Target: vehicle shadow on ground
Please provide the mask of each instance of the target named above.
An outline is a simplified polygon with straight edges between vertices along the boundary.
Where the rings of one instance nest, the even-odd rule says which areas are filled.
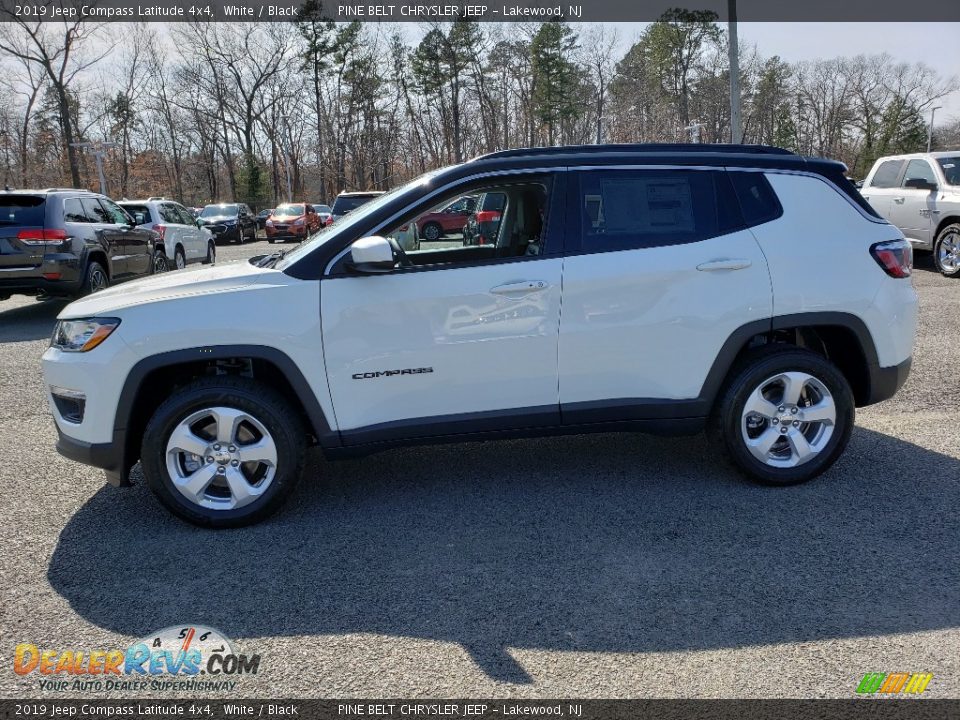
[[[25,305],[17,305],[5,310],[6,301],[0,302],[0,342],[18,342],[45,339],[51,336],[56,321],[56,317],[69,301],[61,299],[50,299],[42,301],[33,301]]]
[[[857,427],[847,453],[827,475],[808,485],[778,489],[753,486],[720,462],[701,438],[664,440],[640,436],[602,435],[400,450],[333,464],[315,456],[293,500],[274,519],[250,528],[216,532],[197,529],[168,516],[143,487],[100,490],[69,520],[50,559],[49,583],[85,620],[133,637],[170,625],[199,621],[236,638],[364,632],[459,642],[491,678],[514,683],[533,682],[507,649],[628,652],[701,650],[938,629],[960,625],[960,583],[955,559],[960,555],[960,461],[894,438]]]

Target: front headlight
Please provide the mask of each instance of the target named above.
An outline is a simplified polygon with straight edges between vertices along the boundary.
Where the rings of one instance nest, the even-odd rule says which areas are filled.
[[[222,220],[222,224],[226,226],[232,226],[237,224],[237,220],[235,219],[227,219],[223,221]]]
[[[98,346],[121,324],[119,318],[88,318],[90,319],[66,320],[59,321],[55,327],[51,341],[51,346],[67,352],[86,352]]]
[[[304,224],[305,222],[305,218],[301,217],[299,217],[292,222],[292,225],[296,226],[300,226]]]
[[[272,219],[267,219],[265,225],[269,227],[272,227],[273,225],[274,224]]]

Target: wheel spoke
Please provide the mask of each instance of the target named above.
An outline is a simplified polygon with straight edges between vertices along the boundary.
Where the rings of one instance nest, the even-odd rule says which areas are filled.
[[[245,412],[231,408],[218,407],[210,411],[215,420],[217,425],[216,436],[217,440],[222,443],[230,443],[235,442],[236,436],[240,423],[248,417]]]
[[[241,463],[254,462],[260,462],[272,466],[276,466],[277,462],[276,446],[271,439],[263,438],[255,443],[238,446],[237,452],[239,456]]]
[[[817,422],[831,425],[835,424],[836,418],[836,413],[834,404],[831,400],[823,399],[817,403],[808,407],[801,407],[797,415],[797,419],[801,422]]]
[[[778,412],[777,406],[773,403],[765,399],[761,393],[761,388],[757,388],[750,396],[745,403],[744,412],[759,415],[765,418],[770,419],[777,416]]]
[[[756,438],[749,439],[745,442],[752,454],[763,462],[767,461],[770,450],[780,436],[779,432],[772,428],[768,428]]]
[[[228,467],[226,471],[225,477],[231,493],[233,507],[239,507],[247,504],[253,501],[262,491],[252,486],[243,474],[238,468]]]
[[[784,388],[784,392],[782,402],[788,405],[797,405],[807,380],[808,376],[802,373],[796,372],[786,372],[781,375],[779,379],[783,382]]]
[[[209,464],[202,467],[190,475],[184,478],[174,479],[174,481],[182,493],[195,502],[200,504],[207,488],[216,476],[215,464]]]
[[[791,429],[787,434],[787,438],[796,460],[796,464],[800,464],[809,459],[812,455],[816,454],[816,450],[813,449],[802,432],[797,429]]]
[[[188,426],[182,424],[177,426],[171,435],[168,444],[168,450],[179,450],[197,455],[202,457],[207,449],[208,443],[191,431]]]

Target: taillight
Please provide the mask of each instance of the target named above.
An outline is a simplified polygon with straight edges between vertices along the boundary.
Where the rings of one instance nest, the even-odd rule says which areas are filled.
[[[500,217],[500,213],[497,211],[481,211],[476,213],[476,218],[478,222],[494,222],[499,221]]]
[[[27,245],[40,245],[44,244],[64,241],[68,239],[66,232],[61,229],[26,229],[18,232],[18,240]]]
[[[905,240],[893,240],[874,244],[870,248],[870,253],[875,260],[888,275],[895,278],[905,278],[910,277],[912,271],[913,255],[911,244]]]
[[[163,240],[165,234],[166,226],[162,224],[155,224],[150,228],[159,234],[161,240]]]

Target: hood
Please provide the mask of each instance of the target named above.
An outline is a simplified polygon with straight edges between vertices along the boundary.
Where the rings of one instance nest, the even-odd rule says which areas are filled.
[[[77,300],[63,309],[58,317],[62,319],[101,316],[106,316],[128,307],[167,299],[231,291],[251,285],[268,270],[254,266],[246,261],[238,261],[208,268],[170,272],[140,280],[124,283]]]

